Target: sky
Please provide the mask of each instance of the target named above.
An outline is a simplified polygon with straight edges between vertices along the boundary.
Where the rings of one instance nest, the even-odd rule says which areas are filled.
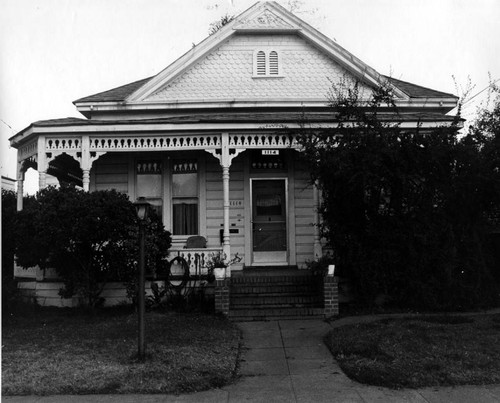
[[[16,150],[9,146],[8,138],[37,120],[68,117],[82,117],[72,103],[76,99],[155,75],[207,36],[210,24],[226,14],[237,15],[254,4],[254,0],[0,0],[0,162],[2,175],[16,179]],[[466,105],[463,116],[473,120],[479,101],[484,103],[489,81],[500,79],[500,0],[279,0],[285,8],[295,7],[295,14],[346,49],[380,73],[427,87],[461,96],[470,81],[474,86],[470,96],[482,92]],[[38,176],[36,172],[28,172],[25,187],[31,193],[36,192]]]

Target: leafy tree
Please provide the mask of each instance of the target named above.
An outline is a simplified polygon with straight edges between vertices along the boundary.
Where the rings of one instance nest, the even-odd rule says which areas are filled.
[[[15,300],[17,288],[17,284],[14,280],[13,274],[14,266],[14,261],[15,239],[12,235],[15,227],[14,222],[16,211],[17,200],[15,192],[2,189],[1,200],[2,212],[1,210],[2,224],[2,296],[2,304],[4,312],[9,309]]]
[[[60,292],[61,296],[66,297],[77,295],[83,297],[90,307],[95,307],[101,300],[100,295],[107,281],[134,282],[138,255],[138,224],[134,207],[125,195],[112,190],[108,191],[86,192],[70,187],[54,188],[50,187],[38,192],[36,201],[17,214],[17,238],[16,253],[18,264],[25,268],[37,265],[42,269],[53,267],[64,282],[64,287]],[[170,233],[165,231],[159,217],[153,214],[147,225],[147,268],[153,272],[166,255],[171,243]]]
[[[3,189],[2,190],[2,205],[1,203],[2,209],[2,280],[5,274],[7,276],[12,276],[15,243],[12,235],[14,227],[14,217],[16,212],[17,200],[15,192]]]
[[[365,100],[358,84],[345,81],[331,88],[330,105],[339,125],[334,129],[317,129],[304,124],[298,138],[311,169],[312,179],[318,183],[323,197],[321,212],[323,220],[322,231],[333,250],[340,272],[352,280],[360,300],[370,306],[381,295],[387,297],[395,304],[416,309],[464,309],[494,303],[497,294],[491,274],[491,263],[484,247],[488,213],[499,201],[498,187],[492,184],[498,177],[482,154],[495,146],[488,146],[478,135],[460,140],[458,136],[459,122],[458,116],[450,126],[438,128],[431,131],[402,129],[399,124],[400,118],[389,86],[381,85]]]

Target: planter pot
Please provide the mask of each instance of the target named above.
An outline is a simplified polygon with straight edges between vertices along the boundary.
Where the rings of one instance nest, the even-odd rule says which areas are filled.
[[[226,268],[214,268],[214,271],[215,279],[220,280],[225,278],[226,270]]]

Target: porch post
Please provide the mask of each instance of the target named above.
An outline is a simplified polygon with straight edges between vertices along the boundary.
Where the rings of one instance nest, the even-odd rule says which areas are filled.
[[[229,181],[230,177],[229,170],[229,165],[225,166],[223,164],[222,168],[223,190],[223,246],[223,252],[226,256],[227,259],[230,259],[230,239],[229,224],[230,211],[229,188]]]
[[[38,136],[38,148],[37,163],[37,167],[39,174],[39,190],[43,189],[47,186],[46,181],[46,173],[48,166],[46,157],[45,144],[45,136]]]
[[[323,255],[321,242],[319,225],[320,223],[319,213],[320,203],[320,198],[319,189],[317,181],[313,184],[313,198],[314,210],[313,214],[314,236],[314,257],[319,258]]]
[[[221,133],[221,147],[220,154],[215,150],[205,150],[218,159],[222,168],[223,190],[223,252],[228,260],[231,260],[230,249],[230,224],[229,220],[230,216],[230,207],[229,188],[230,172],[229,172],[232,160],[234,158],[245,150],[243,149],[234,149],[230,150],[229,143],[229,133]],[[230,267],[226,271],[226,277],[230,277]]]
[[[88,135],[84,135],[82,138],[82,146],[81,163],[81,167],[83,175],[82,180],[83,186],[83,190],[87,192],[89,191],[90,183],[90,171],[91,167],[90,148],[90,139]]]
[[[22,162],[18,162],[17,184],[17,211],[22,211],[23,209],[23,201],[24,185],[25,173],[23,170],[23,166]]]
[[[230,211],[229,188],[230,175],[229,171],[232,159],[229,154],[229,137],[228,133],[221,133],[221,155],[220,164],[222,168],[223,192],[223,252],[228,260],[231,258],[230,251],[230,237],[229,224]],[[226,276],[230,275],[230,268],[228,268],[226,275]]]

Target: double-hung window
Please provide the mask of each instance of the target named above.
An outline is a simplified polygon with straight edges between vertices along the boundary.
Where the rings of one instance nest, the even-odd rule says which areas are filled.
[[[152,207],[161,218],[162,216],[163,195],[162,178],[162,163],[158,160],[147,160],[143,161],[137,161],[136,166],[136,197],[144,197],[152,206]]]
[[[197,235],[199,232],[199,200],[198,177],[198,165],[196,160],[173,161],[172,169],[172,223],[173,235]]]

